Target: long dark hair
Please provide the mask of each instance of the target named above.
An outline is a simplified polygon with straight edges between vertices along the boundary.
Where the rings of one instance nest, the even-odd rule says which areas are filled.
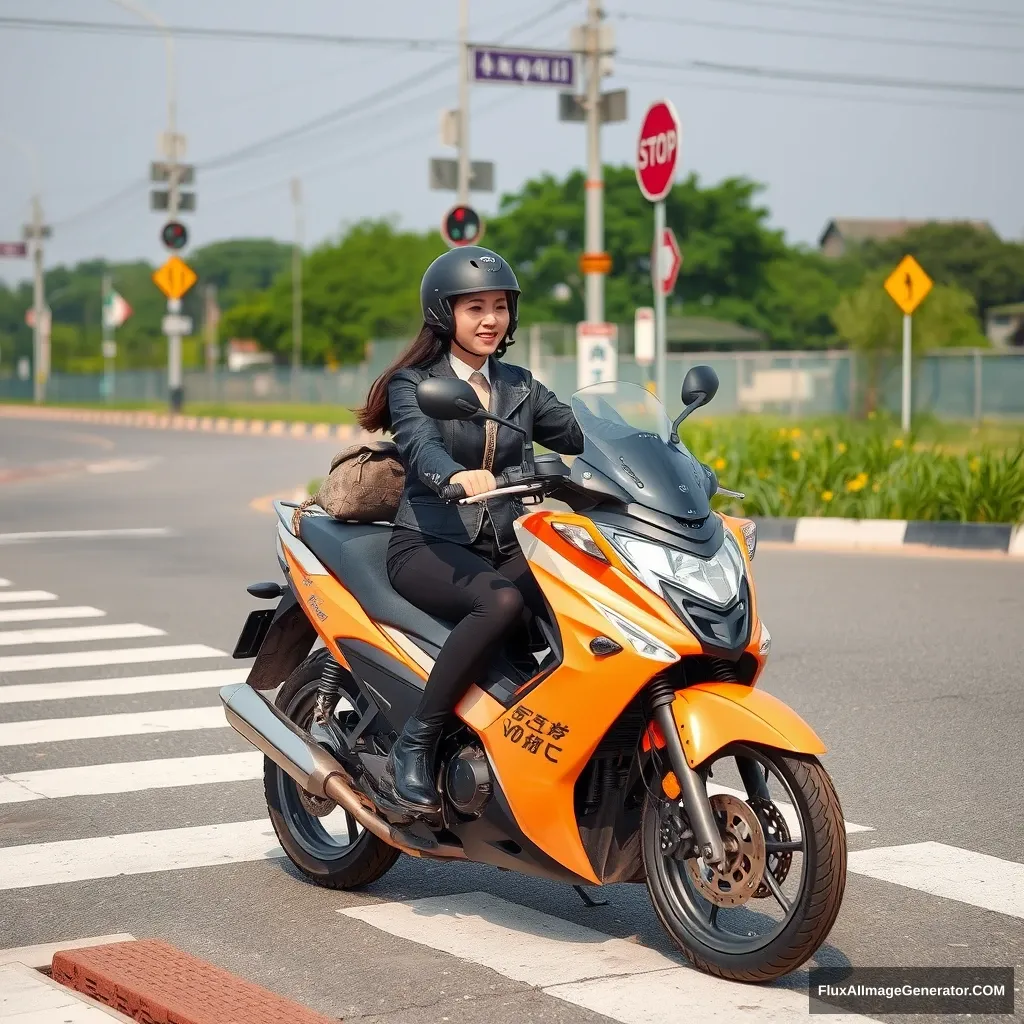
[[[370,432],[387,431],[391,430],[391,419],[388,401],[388,387],[395,374],[402,369],[414,367],[425,368],[450,351],[451,340],[437,334],[425,321],[415,339],[380,376],[371,387],[365,405],[356,411],[357,422],[365,430]],[[513,340],[507,336],[497,347],[494,354],[496,358],[502,358]]]

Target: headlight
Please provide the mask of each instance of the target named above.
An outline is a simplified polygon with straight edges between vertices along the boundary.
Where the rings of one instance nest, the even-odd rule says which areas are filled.
[[[723,544],[711,558],[703,558],[623,532],[609,529],[602,531],[637,577],[659,596],[663,596],[661,585],[662,581],[673,583],[697,597],[720,607],[726,607],[737,601],[744,572],[744,563],[736,538],[726,530]]]

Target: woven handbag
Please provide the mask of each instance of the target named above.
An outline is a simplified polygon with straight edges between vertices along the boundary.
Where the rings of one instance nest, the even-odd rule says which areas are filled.
[[[338,453],[332,461],[329,474],[322,482],[315,495],[305,500],[294,513],[292,523],[294,532],[298,535],[300,518],[303,512],[311,506],[318,505],[335,519],[359,523],[391,522],[396,514],[405,484],[406,472],[395,443],[387,441],[371,441],[354,445]]]

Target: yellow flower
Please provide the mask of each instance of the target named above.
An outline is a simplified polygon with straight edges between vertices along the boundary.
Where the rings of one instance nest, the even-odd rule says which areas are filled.
[[[981,461],[980,457],[976,456],[970,460],[969,466],[971,473],[977,473],[979,470],[981,465]]]
[[[863,489],[868,481],[868,474],[863,472],[862,472],[846,483],[846,490],[850,492],[857,492]]]
[[[900,449],[904,447],[904,442],[902,438],[896,438],[893,442],[893,447]]]
[[[802,435],[802,431],[798,428],[793,428],[790,433],[790,437],[794,440],[799,439]]]
[[[720,457],[714,461],[713,468],[717,471],[724,470],[727,465],[726,459]]]
[[[822,492],[821,499],[825,502],[831,502],[834,496],[832,491],[828,490]]]
[[[791,451],[791,457],[794,461],[798,461],[801,457],[801,453],[795,449]]]
[[[837,446],[837,451],[841,454],[845,454],[848,449],[847,443],[841,442]]]

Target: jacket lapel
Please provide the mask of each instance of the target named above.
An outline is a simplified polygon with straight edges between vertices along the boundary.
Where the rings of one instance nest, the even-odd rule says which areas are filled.
[[[520,381],[516,375],[511,374],[501,361],[491,357],[489,361],[489,367],[494,399],[493,410],[494,414],[504,419],[508,419],[527,397],[530,392],[529,387]]]

